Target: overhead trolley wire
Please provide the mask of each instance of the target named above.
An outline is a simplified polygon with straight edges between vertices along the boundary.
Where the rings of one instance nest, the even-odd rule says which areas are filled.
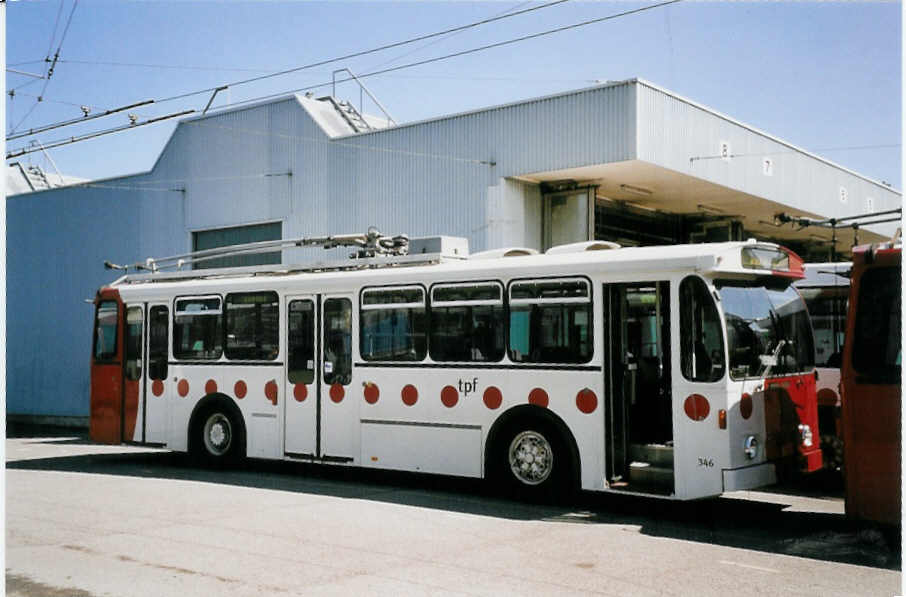
[[[681,2],[684,0],[669,0],[659,3],[588,20],[465,50],[384,69],[373,71],[356,76],[360,79],[393,72],[504,46],[615,19]],[[505,15],[493,17],[458,27],[367,50],[262,76],[228,84],[227,87],[249,83],[334,62],[352,57],[360,56],[430,38],[502,19],[562,3],[569,0],[558,0],[550,3]],[[353,76],[345,79],[308,86],[293,90],[241,101],[229,105],[234,106],[331,85],[332,83],[353,80]],[[182,99],[217,90],[224,86],[217,86],[156,100],[156,104]],[[69,141],[74,142],[93,137],[93,134]],[[487,160],[466,160],[474,162],[492,164]]]
[[[105,135],[132,129],[169,119],[191,114],[195,110],[185,110],[180,112],[154,118],[144,121],[122,126],[89,133],[76,137],[72,137],[55,141],[35,147],[24,147],[7,153],[5,159],[10,159],[36,151],[50,149]]]
[[[269,68],[253,68],[231,67],[206,66],[144,63],[137,63],[110,61],[99,61],[72,59],[61,59],[57,62],[64,64],[92,65],[126,67],[153,68],[182,70],[221,71],[256,72],[269,72]]]
[[[475,53],[553,34],[631,15],[680,2],[684,0],[669,0],[659,3],[606,16],[588,20],[503,41],[405,64],[356,75],[358,79],[366,78],[446,60],[452,58]],[[292,93],[311,90],[353,80],[352,76],[344,79],[316,84],[278,93],[252,98],[227,105],[235,106],[283,96]],[[187,97],[202,92],[196,92],[156,101],[161,103],[175,99]]]
[[[464,31],[458,31],[442,37],[408,51],[395,57],[384,61],[370,68],[379,68],[397,61],[398,60],[431,46],[441,42],[463,32]],[[501,16],[518,10],[524,5],[531,4],[532,0],[526,0],[504,11],[494,14],[495,17]]]
[[[15,133],[19,128],[31,114],[40,102],[42,102],[60,54],[61,49],[69,30],[74,13],[78,5],[79,0],[75,0],[71,9],[55,53],[52,60],[49,55],[53,47],[59,22],[59,17],[62,10],[63,0],[61,0],[56,22],[55,22],[53,34],[51,38],[48,54],[44,61],[50,61],[50,65],[46,71],[42,88],[35,102],[25,115],[10,131]]]
[[[38,59],[36,60],[23,61],[14,63],[9,63],[5,66],[9,67],[20,66],[40,63],[44,63],[47,61],[44,59]]]
[[[53,50],[54,43],[63,7],[65,0],[60,0],[52,34],[50,39],[49,46],[44,59],[43,62],[49,62],[51,54]]]
[[[371,54],[459,31],[465,30],[489,23],[539,10],[567,2],[568,0],[555,0],[555,1],[507,14],[491,17],[456,27],[388,44],[367,50],[359,51],[341,56],[284,70],[225,84],[230,87],[242,85],[317,67],[336,62]],[[158,100],[157,103],[175,100],[215,91],[223,85],[219,85],[199,90],[185,93]],[[671,0],[676,3],[681,0]]]
[[[570,0],[557,0],[541,5],[506,14],[498,15],[456,27],[388,44],[367,50],[360,51],[345,55],[264,75],[226,84],[226,87],[241,85],[316,67],[351,58],[366,55],[436,37],[451,33],[465,30],[489,23],[531,12],[564,3]],[[190,97],[223,89],[224,85],[216,86],[168,97],[160,100],[156,100],[155,103],[162,103]],[[36,103],[16,126],[12,128],[11,132],[15,133],[41,99],[40,97]],[[64,38],[72,17],[72,11],[64,33]]]
[[[74,13],[78,5],[79,0],[74,0],[73,6],[68,17],[67,22],[64,28],[63,32],[48,73],[48,79],[50,76],[54,68],[56,62],[59,58],[59,54],[66,37],[71,24]]]

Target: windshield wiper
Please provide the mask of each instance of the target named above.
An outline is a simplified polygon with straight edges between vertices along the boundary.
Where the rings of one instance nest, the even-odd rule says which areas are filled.
[[[761,364],[766,367],[763,372],[758,375],[758,377],[768,377],[773,367],[777,365],[779,355],[784,346],[787,344],[787,340],[783,339],[779,339],[771,355],[760,355]]]

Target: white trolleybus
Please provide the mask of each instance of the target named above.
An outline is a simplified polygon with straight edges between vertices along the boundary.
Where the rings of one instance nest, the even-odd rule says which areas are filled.
[[[803,276],[800,258],[783,247],[756,241],[623,249],[611,243],[591,242],[556,247],[542,254],[528,248],[468,254],[466,239],[382,237],[373,229],[367,234],[256,243],[135,264],[147,273],[128,274],[97,291],[91,378],[91,437],[101,443],[131,442],[193,452],[213,463],[248,457],[490,478],[508,485],[518,495],[556,494],[576,489],[622,492],[687,500],[774,483],[779,469],[807,462],[808,410],[797,403],[815,392],[813,332],[801,299],[790,284]],[[358,247],[348,261],[310,265],[161,271],[166,265],[185,265],[233,254],[312,245]]]

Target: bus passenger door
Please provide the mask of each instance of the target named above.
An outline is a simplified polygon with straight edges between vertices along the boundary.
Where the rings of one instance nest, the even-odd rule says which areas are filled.
[[[143,431],[144,423],[141,416],[143,411],[145,394],[144,373],[144,315],[145,307],[144,303],[131,303],[126,305],[126,323],[124,331],[124,347],[123,396],[121,426],[122,439],[126,442],[143,442]]]
[[[318,361],[317,329],[318,315],[316,307],[319,303],[317,295],[291,296],[286,298],[287,328],[286,388],[284,403],[285,411],[284,455],[297,458],[304,457],[313,458],[318,455],[317,442],[319,403],[320,398],[317,381]]]
[[[169,306],[165,303],[151,303],[148,308],[144,375],[142,392],[144,396],[142,403],[142,442],[164,445],[167,441],[168,405],[166,389],[168,369],[170,338],[169,333],[169,323],[170,319]]]
[[[604,285],[604,314],[605,344],[607,353],[605,379],[607,397],[605,401],[606,471],[608,483],[612,489],[624,489],[646,493],[669,494],[674,491],[672,413],[670,371],[670,295],[668,282],[638,282]]]
[[[320,427],[319,437],[321,458],[338,462],[348,462],[353,460],[358,448],[360,433],[358,393],[352,391],[353,364],[352,355],[353,332],[352,319],[352,294],[346,295],[321,295],[321,348],[319,395],[321,408],[319,415]]]

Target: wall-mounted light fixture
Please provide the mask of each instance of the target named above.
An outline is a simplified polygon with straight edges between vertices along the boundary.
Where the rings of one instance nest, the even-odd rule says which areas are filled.
[[[648,189],[641,187],[625,184],[620,184],[620,190],[630,193],[643,196],[648,196],[652,195],[652,191]]]

